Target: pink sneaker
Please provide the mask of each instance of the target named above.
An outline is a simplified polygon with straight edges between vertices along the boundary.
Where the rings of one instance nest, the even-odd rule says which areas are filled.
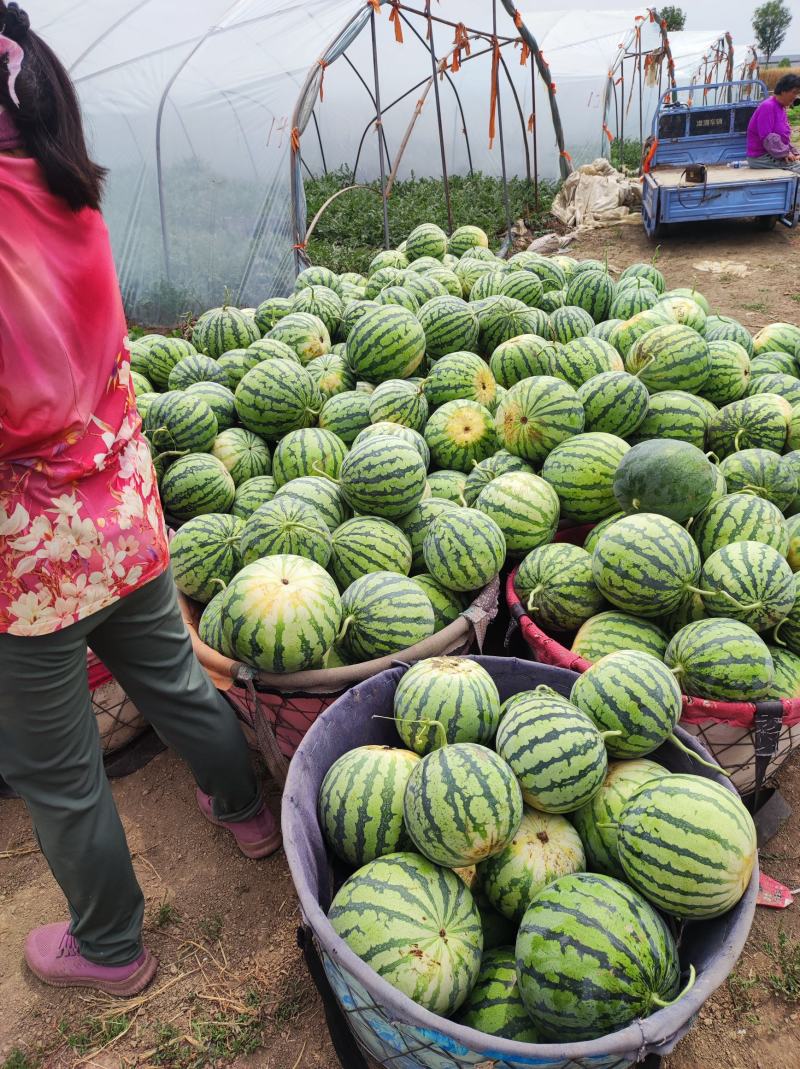
[[[138,994],[148,986],[156,974],[159,960],[147,949],[132,963],[122,966],[108,966],[92,962],[81,955],[77,941],[70,933],[70,923],[60,922],[38,928],[30,932],[25,942],[25,957],[29,968],[43,983],[60,987],[85,987],[122,997],[130,997]]]
[[[198,806],[202,814],[210,823],[228,830],[234,837],[242,853],[247,857],[253,859],[265,858],[278,850],[282,844],[282,838],[280,828],[265,805],[251,820],[240,822],[226,822],[218,820],[213,813],[212,798],[197,787],[196,794]]]

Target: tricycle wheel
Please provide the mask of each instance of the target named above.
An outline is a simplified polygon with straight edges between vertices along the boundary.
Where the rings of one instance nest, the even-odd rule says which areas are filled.
[[[756,221],[756,226],[758,230],[767,232],[774,229],[777,223],[778,217],[774,215],[759,216]]]

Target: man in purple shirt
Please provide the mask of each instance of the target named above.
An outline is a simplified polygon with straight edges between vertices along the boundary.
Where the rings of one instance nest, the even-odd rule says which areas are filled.
[[[779,167],[800,174],[800,150],[791,143],[791,129],[786,111],[800,95],[800,75],[786,75],[777,82],[773,94],[759,105],[748,124],[747,137],[747,154],[749,166],[755,168]]]

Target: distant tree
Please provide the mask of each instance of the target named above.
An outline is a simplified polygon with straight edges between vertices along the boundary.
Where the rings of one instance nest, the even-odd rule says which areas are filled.
[[[789,57],[783,57],[777,65],[780,68],[790,68],[792,64]]]
[[[686,20],[686,14],[680,7],[670,5],[659,8],[659,12],[668,32],[675,32],[684,30]]]
[[[789,26],[792,20],[792,14],[783,0],[768,0],[756,9],[753,16],[752,24],[758,47],[764,54],[767,66],[773,54],[780,48],[784,40]]]

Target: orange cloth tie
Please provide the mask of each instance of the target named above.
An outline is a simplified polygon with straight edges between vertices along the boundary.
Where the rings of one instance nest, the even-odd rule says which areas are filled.
[[[496,118],[499,87],[499,77],[500,47],[498,39],[495,36],[492,40],[493,49],[491,75],[490,113],[489,124],[489,148],[492,149],[496,133]]]
[[[401,19],[400,16],[400,7],[399,0],[393,0],[392,5],[392,10],[390,16],[390,20],[394,25],[395,39],[397,43],[404,44],[404,39]]]

